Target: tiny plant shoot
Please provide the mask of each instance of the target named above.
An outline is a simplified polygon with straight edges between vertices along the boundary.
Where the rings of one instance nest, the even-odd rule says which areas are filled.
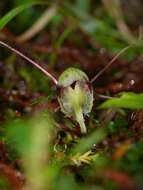
[[[61,110],[65,115],[67,117],[72,118],[78,122],[80,127],[81,133],[85,134],[87,131],[84,120],[84,116],[91,112],[93,105],[93,92],[92,83],[109,68],[112,64],[121,54],[127,50],[130,46],[128,46],[122,49],[105,67],[95,76],[90,81],[87,75],[82,71],[76,68],[69,68],[64,71],[60,76],[58,80],[51,74],[34,61],[23,54],[14,48],[2,41],[0,41],[1,45],[6,47],[29,62],[40,70],[47,76],[51,79],[53,83],[57,86],[58,92],[57,98],[60,105]]]

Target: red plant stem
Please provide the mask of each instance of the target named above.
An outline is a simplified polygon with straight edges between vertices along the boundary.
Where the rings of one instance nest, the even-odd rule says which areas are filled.
[[[32,64],[37,68],[40,70],[53,81],[53,82],[56,86],[58,82],[57,82],[56,78],[47,71],[34,61],[23,54],[19,51],[15,49],[9,45],[2,41],[0,41],[0,44],[4,46],[5,47],[6,47],[12,51],[16,54],[20,56]]]
[[[131,47],[129,46],[128,46],[124,48],[110,61],[101,71],[98,71],[100,72],[96,74],[98,75],[96,75],[91,79],[91,83],[92,83],[100,76],[113,64],[116,59],[118,59],[118,57],[128,49]]]

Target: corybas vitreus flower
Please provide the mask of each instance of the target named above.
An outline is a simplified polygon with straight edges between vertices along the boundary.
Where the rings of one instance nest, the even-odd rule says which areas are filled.
[[[64,71],[60,76],[58,82],[57,80],[54,76],[43,68],[37,63],[17,50],[0,40],[0,44],[9,49],[29,62],[41,71],[48,77],[52,80],[52,81],[58,88],[58,99],[61,109],[61,110],[67,117],[71,117],[79,123],[80,127],[82,133],[86,133],[87,130],[84,121],[84,116],[91,112],[91,111],[93,104],[93,94],[92,83],[109,68],[112,64],[121,54],[127,50],[130,46],[128,46],[124,48],[106,65],[98,74],[94,76],[92,80],[90,82],[88,76],[82,71],[76,68],[69,68]]]
[[[66,117],[70,117],[77,121],[79,123],[80,127],[82,133],[86,133],[86,127],[84,121],[84,115],[86,115],[91,112],[91,111],[93,104],[93,90],[91,84],[87,75],[82,71],[76,68],[69,68],[63,72],[60,76],[58,82],[59,89],[58,94],[58,99],[61,109],[61,110],[65,115]]]

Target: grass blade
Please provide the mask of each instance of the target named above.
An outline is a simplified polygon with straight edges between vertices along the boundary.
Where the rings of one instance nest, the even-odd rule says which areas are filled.
[[[15,8],[10,11],[0,19],[0,30],[2,30],[7,23],[13,19],[13,18],[26,9],[32,6],[40,4],[43,4],[43,2],[33,2],[29,3],[26,3],[19,6]]]

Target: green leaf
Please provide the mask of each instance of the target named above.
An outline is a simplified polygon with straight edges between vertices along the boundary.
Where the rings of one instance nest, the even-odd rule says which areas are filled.
[[[33,1],[35,2],[25,3],[13,9],[5,15],[0,19],[0,30],[2,30],[7,23],[13,19],[13,18],[26,9],[27,9],[32,6],[35,5],[39,4],[43,4],[43,2],[37,2]]]
[[[108,100],[101,104],[98,108],[101,109],[115,107],[120,108],[135,109],[139,109],[143,108],[143,93],[138,94],[131,92],[123,92],[125,93],[121,93],[119,98],[113,98]]]
[[[90,6],[90,1],[88,0],[76,0],[76,5],[75,3],[76,8],[85,12],[89,12]]]
[[[73,150],[74,155],[76,153],[81,153],[81,154],[87,151],[92,148],[94,144],[98,144],[100,142],[105,138],[106,134],[107,133],[105,129],[101,128],[96,130],[88,136],[81,139],[74,149]]]

